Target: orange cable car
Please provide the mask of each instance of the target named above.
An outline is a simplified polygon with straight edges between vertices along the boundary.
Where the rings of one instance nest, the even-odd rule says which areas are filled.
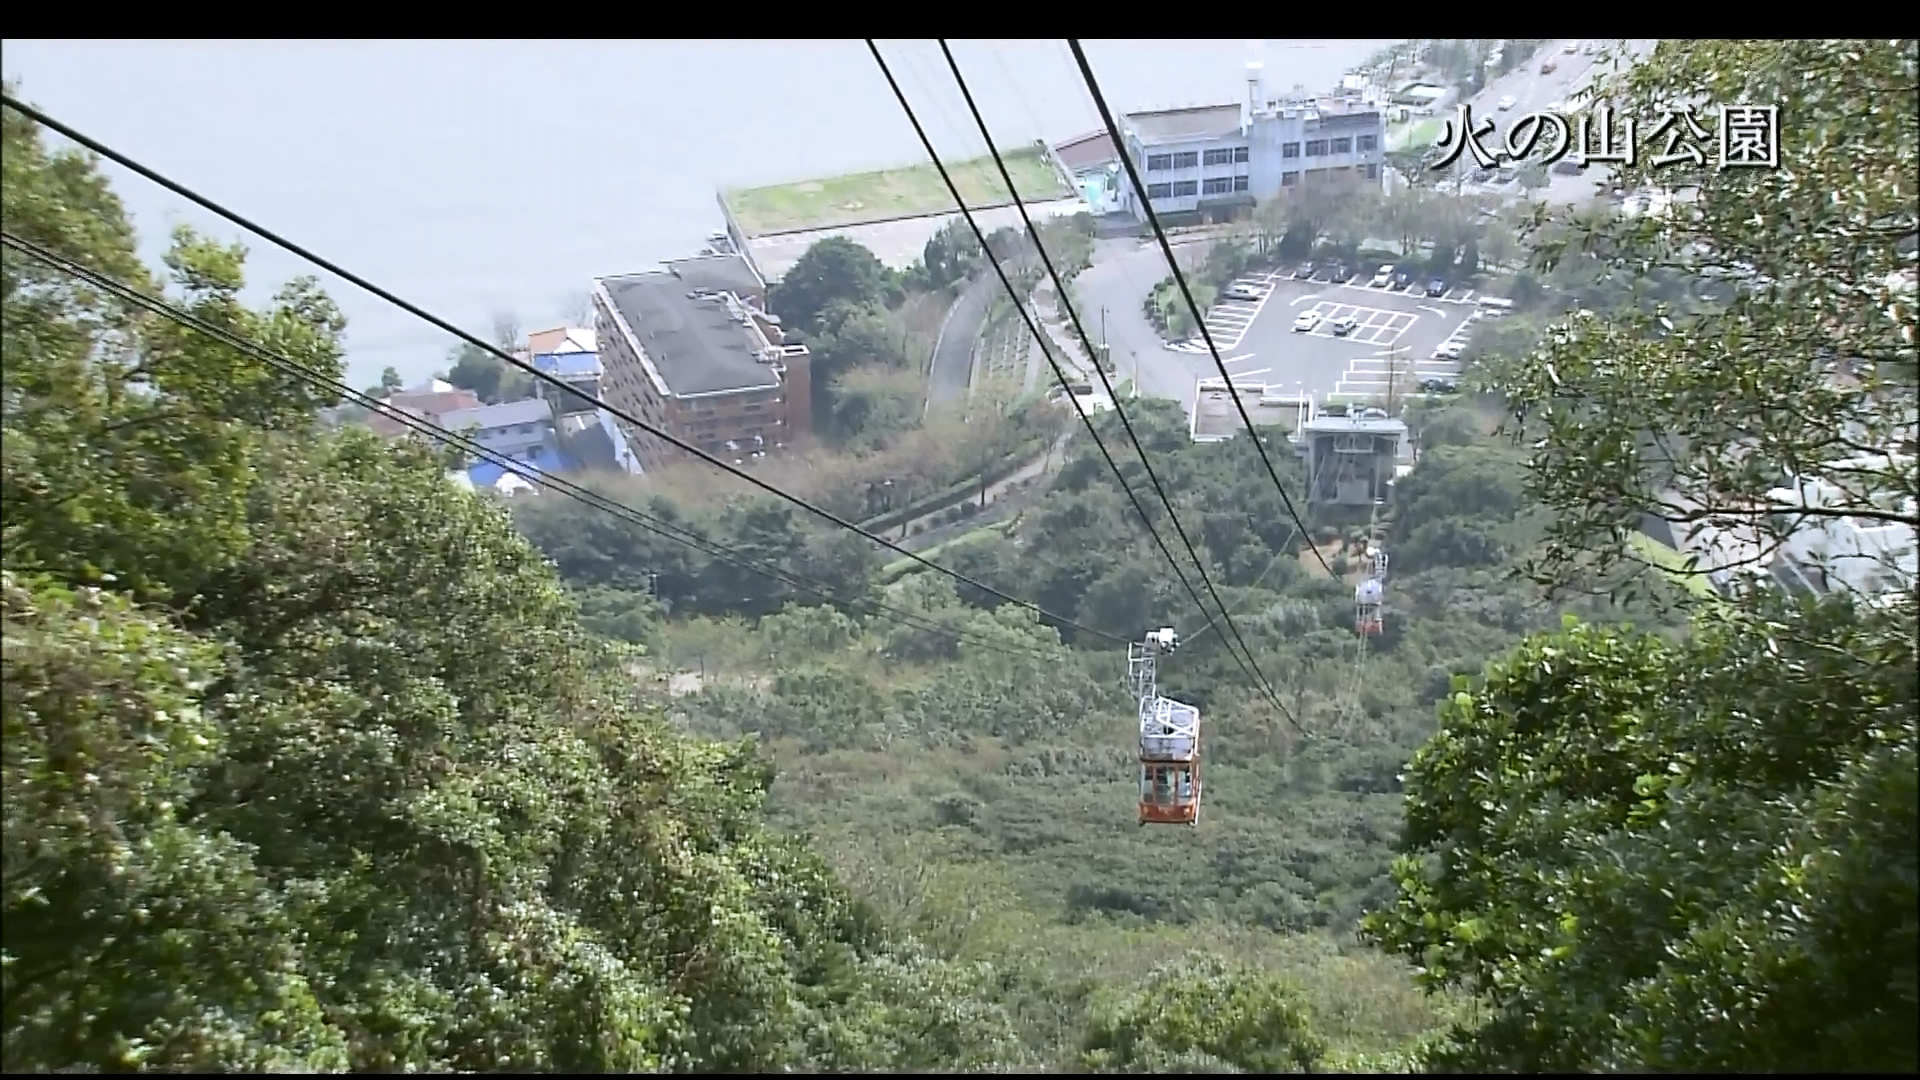
[[[1197,824],[1202,786],[1198,709],[1188,704],[1157,696],[1141,700],[1140,783],[1139,824]]]

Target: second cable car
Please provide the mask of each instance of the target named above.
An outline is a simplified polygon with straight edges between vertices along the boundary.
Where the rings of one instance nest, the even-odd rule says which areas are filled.
[[[1382,604],[1384,588],[1382,582],[1376,578],[1370,578],[1357,585],[1355,592],[1355,632],[1363,637],[1379,636],[1383,631]]]

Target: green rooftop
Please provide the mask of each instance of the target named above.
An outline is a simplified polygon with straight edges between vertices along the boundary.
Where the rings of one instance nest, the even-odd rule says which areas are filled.
[[[721,196],[739,228],[748,236],[837,227],[955,210],[953,199],[935,166],[928,164],[723,192]],[[1073,194],[1040,148],[1032,147],[1002,154],[1022,200],[1036,201],[1066,198]],[[970,209],[1003,205],[1012,202],[991,156],[946,164],[949,172]]]

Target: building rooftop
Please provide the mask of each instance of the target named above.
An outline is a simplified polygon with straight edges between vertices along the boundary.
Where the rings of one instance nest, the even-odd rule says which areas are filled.
[[[490,429],[551,421],[552,411],[548,402],[535,398],[520,400],[457,410],[441,415],[439,425],[457,432],[467,428]]]
[[[1349,433],[1394,435],[1405,436],[1408,431],[1406,423],[1396,418],[1384,417],[1365,418],[1349,416],[1329,416],[1324,414],[1315,416],[1302,425],[1302,431],[1309,434],[1334,434]]]
[[[938,170],[931,163],[721,192],[721,203],[742,235],[749,237],[909,218],[954,210],[954,200]],[[1021,197],[1024,201],[1057,200],[1073,194],[1040,144],[1003,151],[1003,159]],[[1012,201],[991,156],[945,164],[968,207],[1004,206]]]
[[[1204,138],[1239,133],[1243,110],[1239,104],[1213,105],[1129,113],[1126,118],[1128,124],[1142,140],[1160,141]]]
[[[560,327],[529,333],[526,351],[528,355],[553,354],[575,352],[596,352],[597,348],[594,331],[588,328],[568,327]]]
[[[1105,128],[1054,145],[1053,152],[1065,167],[1076,174],[1091,171],[1118,161],[1118,156],[1114,149],[1112,141]]]
[[[680,277],[690,290],[710,290],[731,292],[742,297],[757,297],[765,294],[765,284],[745,257],[735,254],[694,257],[668,261],[663,264],[667,270]]]
[[[625,328],[639,344],[667,392],[680,397],[720,392],[777,388],[781,378],[759,357],[771,345],[755,324],[747,309],[724,293],[698,291],[670,269],[599,279],[601,285]]]
[[[1311,410],[1311,398],[1291,386],[1239,384],[1239,395],[1256,427],[1280,426],[1291,434],[1298,432],[1303,416]],[[1204,442],[1223,440],[1245,432],[1245,425],[1220,379],[1200,381],[1190,416],[1190,435],[1194,440]]]

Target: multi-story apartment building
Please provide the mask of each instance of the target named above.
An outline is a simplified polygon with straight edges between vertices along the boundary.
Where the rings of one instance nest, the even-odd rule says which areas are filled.
[[[1386,115],[1383,106],[1356,93],[1335,97],[1266,100],[1258,62],[1248,64],[1248,98],[1244,103],[1131,113],[1120,118],[1124,140],[1147,186],[1146,195],[1157,214],[1222,213],[1272,197],[1285,190],[1341,175],[1379,184],[1384,160]],[[1145,209],[1121,173],[1116,179],[1118,204],[1138,220],[1146,221]]]
[[[790,444],[811,429],[810,356],[805,345],[787,342],[777,320],[764,312],[764,286],[739,256],[715,256],[669,263],[661,270],[596,279],[592,292],[605,398],[613,406],[713,455],[741,463]],[[629,425],[625,434],[640,467],[647,470],[685,456],[669,442]]]

